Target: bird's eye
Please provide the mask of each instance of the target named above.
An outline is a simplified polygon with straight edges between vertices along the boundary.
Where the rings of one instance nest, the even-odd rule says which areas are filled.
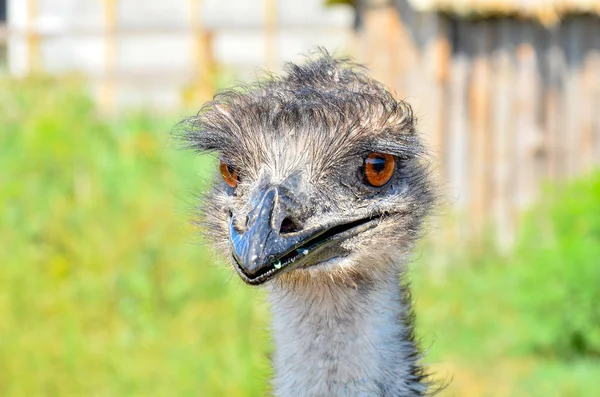
[[[386,184],[392,178],[395,168],[395,159],[393,155],[384,153],[372,152],[364,159],[363,172],[365,181],[369,184],[375,187],[380,187]]]
[[[231,188],[236,188],[239,182],[238,169],[233,166],[222,161],[220,163],[220,172],[223,179]]]

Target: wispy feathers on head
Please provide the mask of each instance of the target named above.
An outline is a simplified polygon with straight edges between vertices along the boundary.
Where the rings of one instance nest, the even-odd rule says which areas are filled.
[[[310,165],[316,172],[333,167],[347,156],[378,147],[382,150],[400,156],[420,155],[423,151],[414,132],[414,118],[411,108],[405,103],[397,100],[380,84],[366,75],[364,68],[346,59],[335,59],[322,50],[302,65],[286,64],[286,74],[280,77],[272,76],[268,79],[219,93],[199,111],[198,115],[184,122],[183,137],[193,149],[203,152],[218,152],[230,162],[249,172],[258,169],[259,165],[271,161],[273,142],[290,144],[281,150],[310,154]]]

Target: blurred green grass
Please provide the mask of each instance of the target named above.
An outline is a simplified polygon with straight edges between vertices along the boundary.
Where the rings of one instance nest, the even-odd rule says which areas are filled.
[[[447,390],[463,396],[467,388],[482,396],[599,396],[600,392],[597,386],[600,373],[600,173],[596,171],[567,184],[545,187],[540,200],[533,209],[525,213],[513,252],[501,254],[488,247],[445,253],[454,257],[454,263],[443,270],[445,274],[435,274],[424,265],[436,259],[424,254],[414,272],[419,328],[425,339],[425,346],[433,344],[428,359],[451,364],[447,369],[454,372],[454,383]]]
[[[174,395],[257,396],[265,394],[269,375],[266,310],[258,292],[244,287],[221,268],[214,266],[210,255],[199,243],[189,225],[189,213],[193,210],[194,194],[205,186],[211,158],[198,158],[180,150],[170,141],[168,132],[176,121],[137,114],[114,120],[102,118],[76,82],[41,79],[21,82],[5,80],[0,83],[0,116],[3,126],[0,143],[0,396],[97,396]]]
[[[142,113],[110,117],[99,114],[76,80],[39,78],[20,80],[0,79],[0,346],[0,396],[258,396],[268,394],[270,341],[268,337],[268,314],[263,291],[244,286],[203,247],[190,223],[197,197],[213,174],[214,160],[181,151],[167,133],[183,115],[159,116]],[[544,302],[549,278],[537,278],[546,261],[543,251],[528,249],[526,232],[523,242],[510,258],[491,254],[479,257],[452,254],[462,259],[441,277],[425,264],[433,260],[426,245],[412,272],[418,316],[418,333],[428,351],[427,361],[443,380],[454,379],[442,395],[485,396],[598,396],[594,386],[600,377],[600,364],[593,354],[564,355],[547,353],[554,341],[534,336],[561,327],[560,323],[545,322],[537,307],[529,307],[519,291],[535,291],[537,302]],[[570,253],[582,261],[596,253],[600,238],[592,237]],[[553,302],[563,311],[582,302],[593,299],[598,296],[588,293],[572,303],[564,302],[566,291]],[[556,273],[566,261],[559,243],[547,247],[550,256],[558,258],[551,271]],[[567,236],[588,235],[584,225],[560,226]],[[585,289],[593,289],[595,261],[588,260]],[[530,274],[512,271],[529,267],[523,260],[532,262]]]

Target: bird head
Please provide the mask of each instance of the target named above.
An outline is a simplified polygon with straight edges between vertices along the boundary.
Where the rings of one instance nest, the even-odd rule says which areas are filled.
[[[219,252],[225,255],[244,282],[256,286],[272,280],[281,283],[296,283],[318,277],[343,280],[368,279],[389,269],[392,256],[405,254],[417,238],[424,217],[432,206],[433,196],[422,145],[415,128],[415,121],[409,105],[396,99],[380,84],[368,77],[361,66],[322,53],[302,65],[288,64],[286,74],[220,93],[200,110],[197,116],[187,120],[184,138],[196,151],[217,153],[219,159],[215,184],[203,199],[202,216],[205,234]]]

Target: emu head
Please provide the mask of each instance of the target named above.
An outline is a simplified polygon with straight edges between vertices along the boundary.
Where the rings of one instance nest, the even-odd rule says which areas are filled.
[[[361,68],[344,60],[336,60],[325,53],[303,65],[287,64],[287,75],[222,93],[203,107],[197,116],[188,120],[185,137],[193,148],[202,152],[216,152],[220,159],[217,181],[204,199],[202,210],[206,235],[229,260],[241,278],[248,284],[257,285],[274,279],[278,283],[298,283],[321,277],[338,282],[369,280],[393,269],[393,256],[405,254],[418,236],[420,226],[433,201],[428,174],[422,158],[423,149],[415,129],[412,111],[406,103],[396,100],[378,83],[368,77]]]

